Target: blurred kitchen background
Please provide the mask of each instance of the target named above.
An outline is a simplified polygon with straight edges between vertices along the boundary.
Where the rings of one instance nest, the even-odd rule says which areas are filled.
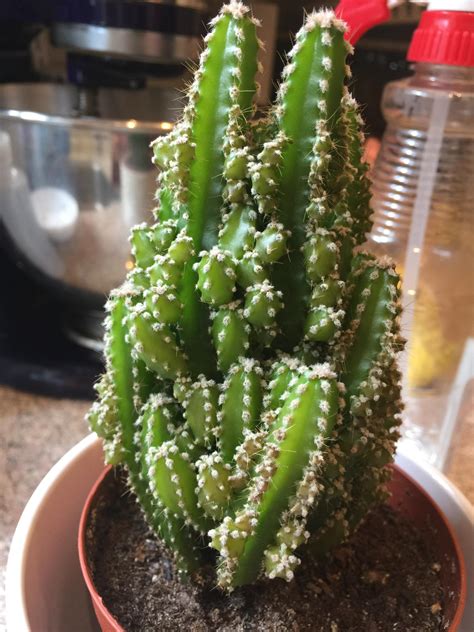
[[[150,161],[149,141],[170,129],[181,108],[181,91],[189,74],[182,62],[196,57],[208,17],[216,12],[218,3],[201,0],[160,1],[114,0],[45,0],[41,2],[4,0],[0,7],[0,207],[0,263],[4,280],[0,311],[0,382],[42,393],[87,398],[99,369],[102,309],[106,293],[120,282],[131,263],[127,236],[131,225],[148,219],[153,205],[156,172]],[[390,22],[374,28],[359,41],[352,61],[353,89],[363,108],[369,136],[380,139],[385,125],[379,106],[385,83],[408,74],[406,51],[421,10],[411,3],[394,9]],[[262,38],[266,44],[260,103],[263,110],[271,98],[284,55],[290,46],[288,32],[297,32],[304,11],[315,4],[282,1],[251,3],[255,14],[263,20]],[[377,143],[368,144],[372,152]]]

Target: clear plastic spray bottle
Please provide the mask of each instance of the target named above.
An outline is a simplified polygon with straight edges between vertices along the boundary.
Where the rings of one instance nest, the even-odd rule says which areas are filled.
[[[373,174],[374,227],[371,238],[371,248],[394,257],[403,276],[404,315],[401,326],[408,343],[404,361],[405,437],[433,463],[442,468],[445,463],[467,384],[474,376],[474,74],[474,0],[433,0],[429,5],[411,42],[408,59],[414,63],[412,77],[386,85],[382,104],[387,127]]]

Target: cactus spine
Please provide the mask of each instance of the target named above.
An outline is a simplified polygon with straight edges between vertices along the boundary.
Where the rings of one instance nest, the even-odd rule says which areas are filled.
[[[153,143],[154,161],[160,168],[156,224],[136,226],[130,238],[136,267],[109,299],[106,342],[106,372],[97,385],[98,399],[90,411],[89,424],[103,439],[108,462],[125,464],[133,488],[151,526],[175,552],[178,564],[189,572],[203,563],[201,553],[206,545],[217,551],[217,581],[228,591],[264,575],[291,580],[304,550],[324,552],[351,534],[373,504],[382,501],[397,434],[401,407],[395,356],[400,347],[398,279],[391,264],[356,251],[370,226],[370,195],[362,157],[360,115],[345,85],[347,46],[344,41],[344,25],[329,10],[308,15],[291,51],[275,103],[266,121],[252,125],[257,49],[256,22],[240,2],[230,2],[213,21],[182,118],[169,135]]]

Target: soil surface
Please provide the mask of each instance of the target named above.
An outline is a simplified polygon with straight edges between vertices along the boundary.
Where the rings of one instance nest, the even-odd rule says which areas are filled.
[[[136,503],[119,478],[109,477],[111,491],[93,512],[88,531],[88,545],[94,582],[106,605],[127,632],[145,632],[170,630],[199,632],[210,631],[246,631],[383,632],[423,632],[444,630],[442,606],[443,594],[439,577],[440,566],[433,552],[427,550],[422,535],[399,514],[386,505],[374,510],[348,543],[338,548],[331,557],[319,562],[306,558],[299,568],[294,581],[288,584],[280,580],[262,581],[250,587],[238,589],[228,596],[215,589],[211,572],[191,582],[183,583],[178,579],[171,556],[151,534]]]

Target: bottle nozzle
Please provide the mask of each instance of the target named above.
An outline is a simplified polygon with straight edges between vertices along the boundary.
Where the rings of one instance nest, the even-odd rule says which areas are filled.
[[[389,5],[394,6],[400,4],[400,0],[341,0],[336,8],[336,15],[347,23],[349,28],[345,38],[352,44],[355,44],[362,36],[366,32],[375,25],[388,21],[390,18],[390,12]]]

